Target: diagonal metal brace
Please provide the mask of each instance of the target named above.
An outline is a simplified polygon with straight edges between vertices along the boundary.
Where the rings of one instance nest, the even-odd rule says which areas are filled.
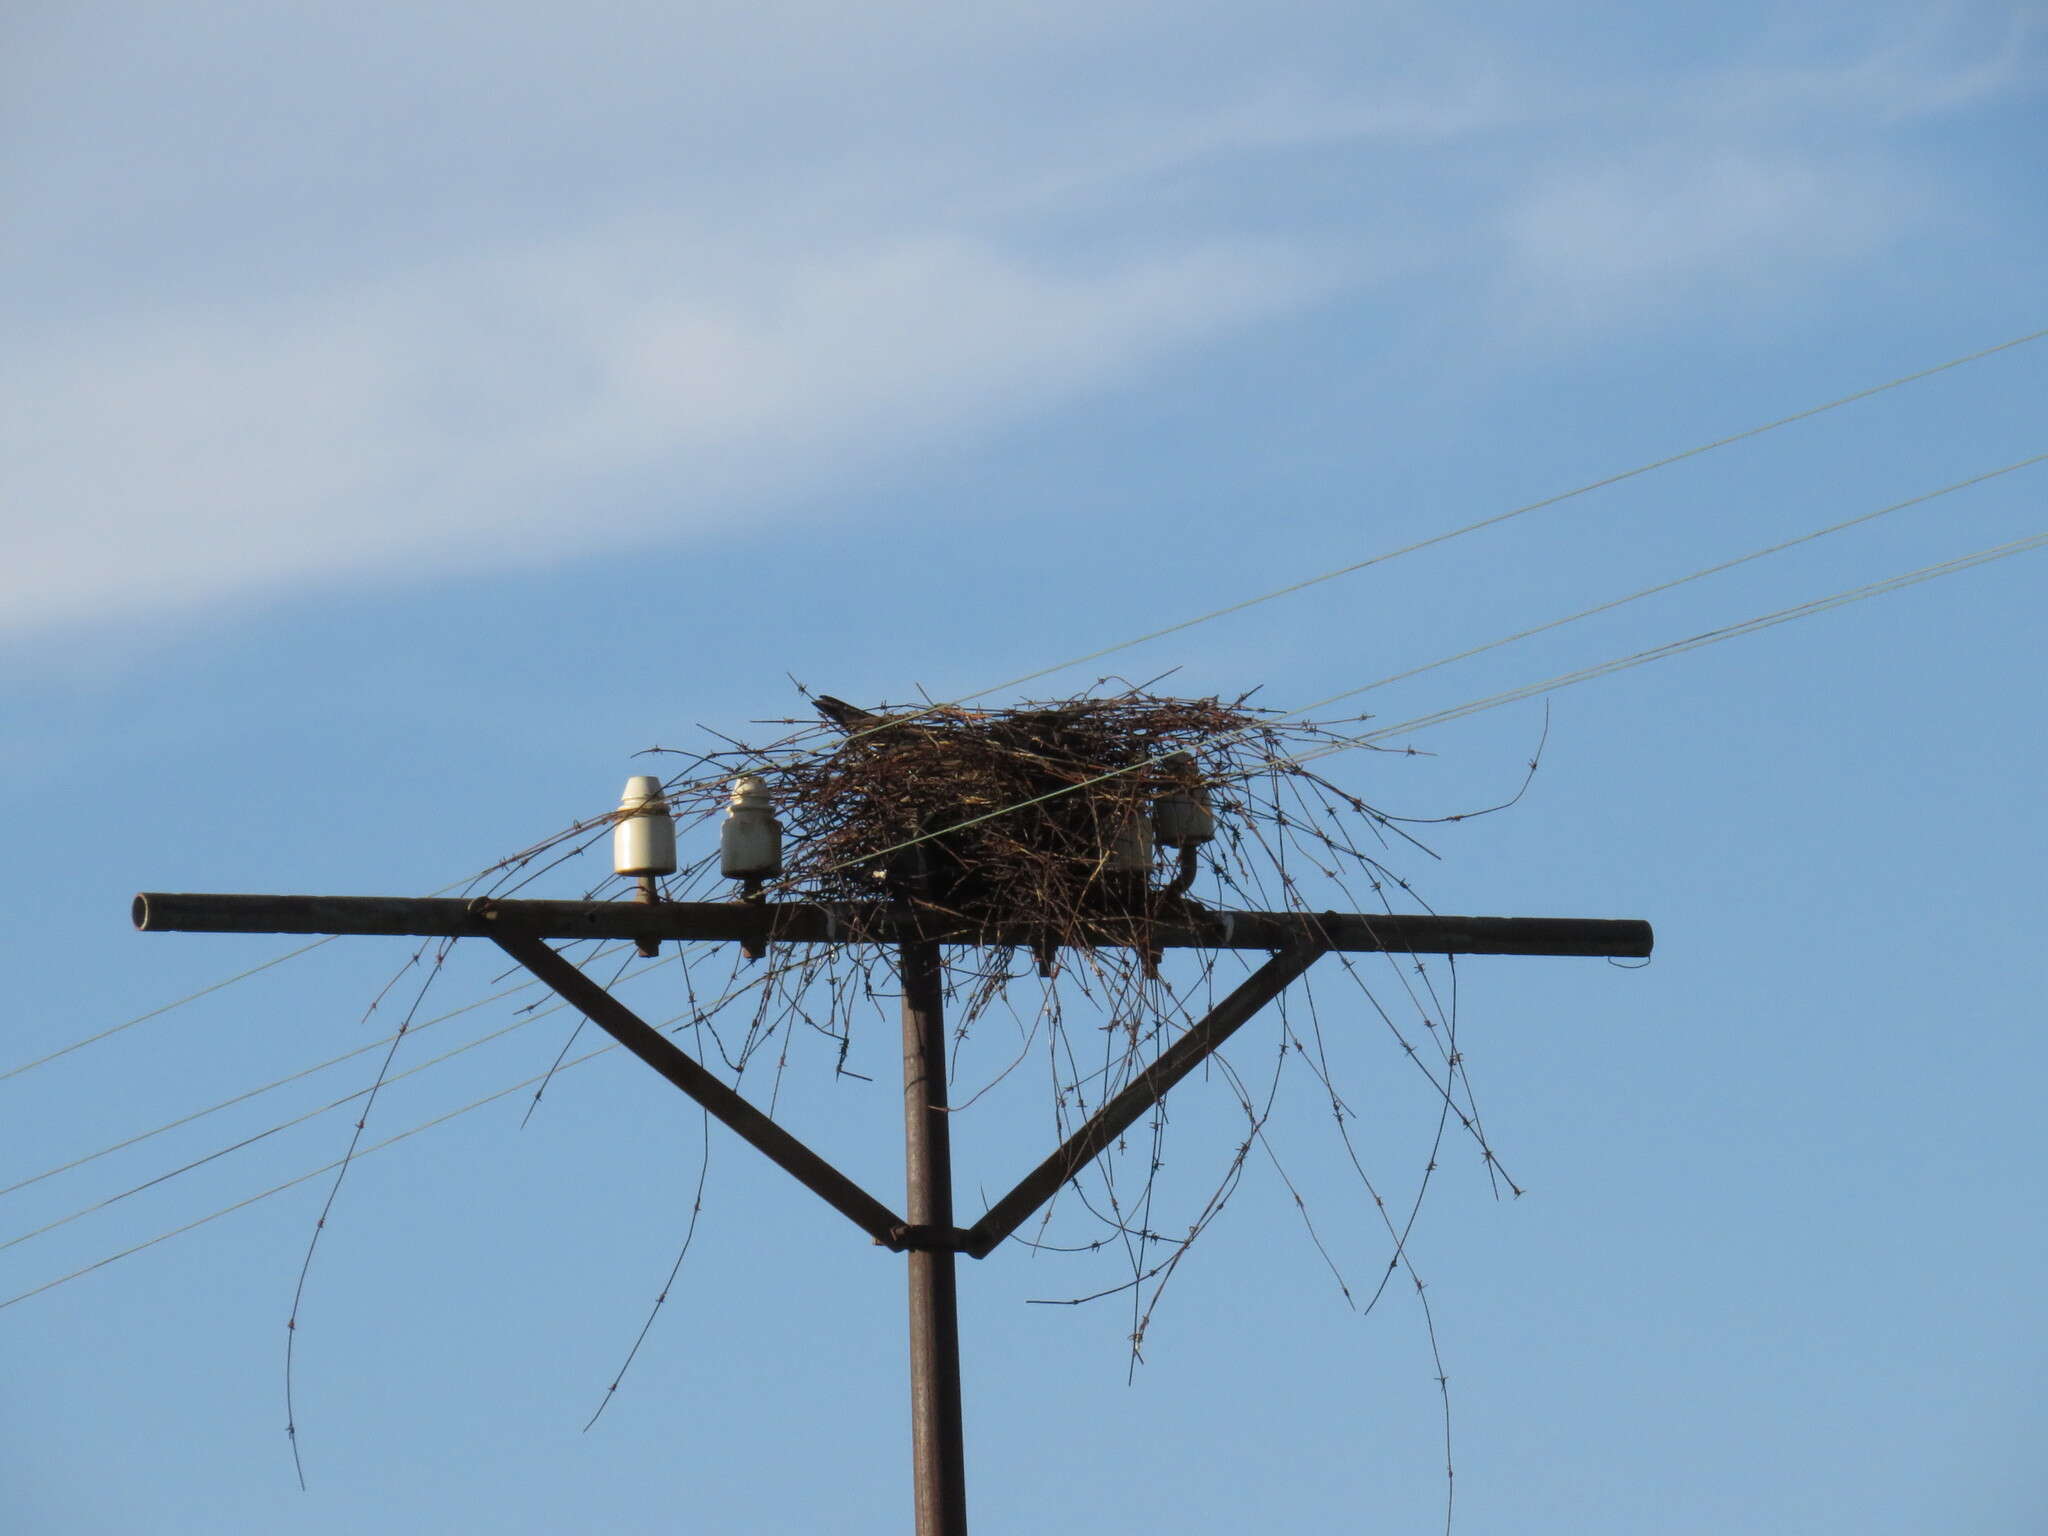
[[[538,938],[506,934],[492,936],[499,946],[564,999],[721,1122],[870,1235],[879,1244],[895,1249],[905,1247],[906,1222],[699,1064],[694,1058],[643,1020]]]
[[[963,1251],[976,1259],[986,1257],[1068,1181],[1286,987],[1328,949],[1310,941],[1275,954],[1076,1131],[967,1231]]]

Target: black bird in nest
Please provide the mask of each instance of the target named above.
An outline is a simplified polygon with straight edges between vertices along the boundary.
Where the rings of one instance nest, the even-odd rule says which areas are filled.
[[[944,905],[950,901],[963,875],[957,853],[939,838],[918,837],[874,862],[867,871],[896,900],[918,900]],[[966,712],[945,704],[898,715],[882,715],[829,695],[812,696],[811,703],[821,717],[849,736],[858,736],[899,722],[919,740],[929,740],[929,734],[913,723],[930,714],[972,719]],[[928,831],[927,822],[934,821],[941,827],[967,814],[963,809],[930,810],[918,817],[919,829]]]
[[[897,715],[886,715],[867,710],[830,695],[820,695],[811,697],[812,706],[823,719],[850,735],[901,722],[908,724],[920,721],[975,721],[989,718],[982,713],[947,704],[932,704]]]
[[[846,702],[830,695],[817,695],[811,701],[818,714],[827,721],[850,735],[873,729],[885,724],[887,718]]]

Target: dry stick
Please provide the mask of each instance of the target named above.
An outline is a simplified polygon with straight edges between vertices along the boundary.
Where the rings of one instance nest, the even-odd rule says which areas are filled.
[[[702,1115],[702,1142],[699,1173],[697,1178],[687,1227],[678,1253],[666,1279],[625,1358],[614,1375],[596,1409],[583,1427],[585,1434],[592,1428],[613,1399],[646,1340],[661,1309],[666,1303],[694,1240],[702,1211],[710,1152],[710,1114]]]
[[[387,1052],[336,1173],[310,1237],[295,1286],[291,1311],[288,1319],[284,1368],[288,1439],[301,1492],[307,1488],[297,1433],[294,1384],[295,1347],[299,1314],[310,1269],[320,1239],[367,1124],[367,1120],[402,1039],[454,940],[444,940],[437,948],[434,961]],[[384,993],[370,1006],[374,1010]]]

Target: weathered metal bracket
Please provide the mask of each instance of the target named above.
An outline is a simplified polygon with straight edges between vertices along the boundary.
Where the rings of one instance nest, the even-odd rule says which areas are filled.
[[[147,931],[232,932],[482,937],[516,933],[545,939],[659,939],[786,943],[937,943],[1046,948],[1043,925],[951,923],[937,914],[878,903],[629,902],[308,896],[144,892],[133,899],[134,926]],[[1059,937],[1062,945],[1281,951],[1306,941],[1337,951],[1646,958],[1652,950],[1652,926],[1639,920],[1392,914],[1190,911],[1141,920],[1100,920]]]
[[[541,940],[518,935],[494,935],[499,947],[639,1058],[883,1246],[897,1252],[959,1252],[978,1259],[988,1255],[1063,1186],[1326,951],[1316,945],[1299,945],[1270,958],[1004,1196],[971,1228],[909,1224],[717,1078],[679,1046],[644,1021]]]

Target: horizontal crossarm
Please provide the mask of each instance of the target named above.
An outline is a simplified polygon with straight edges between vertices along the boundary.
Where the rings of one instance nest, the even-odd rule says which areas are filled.
[[[712,1074],[667,1037],[654,1029],[538,938],[494,934],[500,947],[607,1033],[767,1157],[885,1246],[898,1247],[904,1221]]]
[[[1245,980],[1126,1087],[1106,1103],[1060,1147],[991,1208],[967,1233],[963,1249],[974,1258],[986,1257],[1092,1159],[1109,1146],[1178,1083],[1327,951],[1316,944],[1301,944],[1275,955]]]
[[[869,903],[662,903],[170,893],[148,892],[133,899],[134,925],[147,931],[494,937],[518,935],[539,939],[692,940],[792,943],[895,943],[924,941],[991,946],[1086,942],[1097,947],[1195,948],[1281,951],[1303,942],[1345,952],[1647,957],[1653,945],[1651,926],[1638,920],[1188,910],[1150,920],[1113,919],[1050,935],[1040,926],[1019,924],[962,925],[937,915]]]

